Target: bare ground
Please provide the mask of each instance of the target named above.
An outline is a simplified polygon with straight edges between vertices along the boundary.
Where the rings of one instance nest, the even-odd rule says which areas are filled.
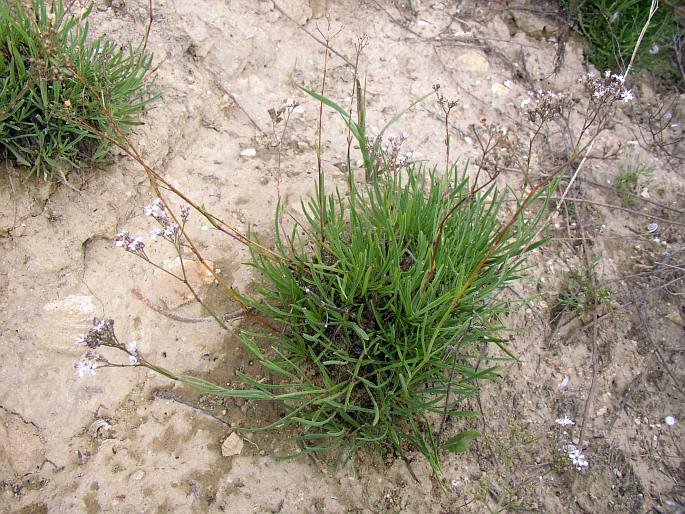
[[[232,424],[247,426],[273,419],[276,413],[262,404],[205,398],[141,369],[105,370],[79,380],[72,366],[81,353],[72,343],[95,315],[114,318],[120,339],[136,339],[147,358],[171,369],[198,374],[229,385],[236,370],[253,366],[233,332],[225,332],[213,322],[186,323],[172,320],[148,305],[189,319],[205,316],[189,295],[157,271],[112,246],[118,229],[147,233],[149,221],[141,210],[152,198],[146,176],[134,162],[122,156],[106,168],[68,176],[75,189],[23,181],[10,169],[2,177],[0,233],[0,512],[495,512],[516,510],[540,512],[683,512],[685,505],[683,374],[683,229],[685,205],[682,163],[653,144],[648,115],[660,98],[636,77],[638,101],[619,110],[613,129],[598,142],[595,154],[607,156],[635,141],[633,154],[654,168],[630,210],[605,207],[622,203],[611,186],[626,157],[589,160],[564,209],[549,230],[552,240],[532,257],[529,277],[512,287],[511,348],[521,361],[506,368],[499,384],[487,384],[478,404],[485,417],[470,424],[485,434],[466,455],[444,455],[444,474],[452,493],[444,497],[420,454],[410,465],[365,453],[341,471],[316,460],[278,461],[272,458],[291,444],[281,432],[248,435],[241,455],[223,458],[220,447]],[[318,106],[293,85],[320,83],[324,52],[317,29],[326,30],[325,20],[310,20],[312,9],[301,1],[158,0],[149,46],[158,61],[157,84],[164,94],[135,133],[134,142],[149,163],[182,191],[235,225],[269,237],[278,190],[289,210],[297,216],[300,198],[311,191]],[[460,100],[451,118],[452,154],[474,159],[479,153],[467,127],[485,118],[524,134],[521,102],[530,88],[550,87],[582,98],[577,79],[586,73],[581,49],[573,34],[568,38],[547,3],[514,6],[501,2],[401,2],[328,0],[332,28],[344,27],[331,44],[336,51],[329,66],[329,95],[341,100],[350,95],[354,41],[363,32],[370,38],[360,66],[368,81],[370,124],[376,127],[439,82],[446,96]],[[253,282],[244,248],[211,230],[195,216],[189,226],[205,254],[231,283],[243,291]],[[398,123],[415,158],[440,163],[444,152],[439,109],[431,99],[416,108]],[[147,25],[146,2],[139,0],[97,0],[93,28],[121,41],[138,41]],[[599,306],[576,309],[560,307],[559,296],[577,287],[570,275],[587,269],[586,255],[597,258],[594,281],[612,293]],[[335,165],[345,152],[345,133],[334,113],[324,113],[324,166],[331,179],[342,183],[344,176]],[[292,96],[302,105],[291,121],[279,171],[268,110]],[[582,424],[590,469],[578,473],[559,448],[578,437]],[[670,141],[682,136],[683,98],[676,98],[663,137]],[[563,155],[552,132],[535,157],[541,167]],[[216,306],[228,312],[234,308],[201,272],[196,279]],[[149,244],[158,260],[172,259],[171,249]],[[553,421],[567,415],[578,423],[564,432]],[[560,40],[565,42],[564,61],[555,75]],[[453,419],[448,429],[455,433],[469,425]],[[257,149],[254,158],[240,155],[247,147]],[[682,156],[682,145],[665,148]],[[528,297],[525,308],[512,308]]]

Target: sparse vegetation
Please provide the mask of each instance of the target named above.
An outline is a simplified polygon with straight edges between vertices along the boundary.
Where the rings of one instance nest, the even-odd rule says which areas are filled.
[[[496,513],[509,512],[513,510],[531,510],[530,501],[534,493],[532,485],[540,473],[529,472],[530,476],[523,479],[519,469],[527,463],[531,445],[536,441],[536,437],[531,431],[524,428],[516,421],[510,421],[504,430],[486,434],[483,438],[481,444],[484,454],[489,455],[489,464],[494,469],[480,468],[489,470],[481,475],[479,480],[475,498],[490,513]]]
[[[641,179],[652,176],[652,168],[648,165],[642,162],[635,156],[631,153],[627,153],[624,163],[619,169],[614,180],[614,186],[623,206],[629,206],[633,204],[637,196],[640,192],[639,188]]]
[[[609,288],[601,284],[596,269],[599,263],[599,258],[594,258],[587,272],[571,271],[564,276],[562,289],[554,303],[552,312],[558,314],[563,311],[582,312],[586,311],[594,306],[610,302],[612,298],[612,294]]]

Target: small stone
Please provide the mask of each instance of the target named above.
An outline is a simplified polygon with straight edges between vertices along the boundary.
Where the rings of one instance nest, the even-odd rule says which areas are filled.
[[[481,73],[487,71],[490,66],[488,61],[484,53],[479,51],[471,50],[458,55],[454,60],[457,69],[469,72]]]
[[[256,149],[254,148],[247,148],[242,151],[241,151],[240,155],[244,157],[252,157],[256,156]]]
[[[144,477],[145,473],[144,470],[140,469],[136,471],[131,475],[130,479],[133,480],[139,481],[140,480]]]
[[[326,0],[310,0],[310,7],[312,11],[312,18],[315,19],[323,18],[326,13]]]
[[[45,458],[45,448],[40,430],[34,424],[29,422],[19,414],[0,408],[0,473],[6,476],[18,477],[30,474],[40,467]]]
[[[226,438],[222,445],[221,449],[223,457],[229,457],[241,454],[244,443],[241,438],[234,432]]]
[[[497,95],[499,96],[507,94],[509,90],[509,88],[503,84],[499,83],[493,83],[491,87],[492,92]]]
[[[269,178],[265,176],[264,176],[260,178],[259,181],[261,185],[267,185],[269,182]]]
[[[156,275],[158,275],[156,286],[157,298],[169,309],[174,309],[178,307],[194,300],[194,296],[185,284],[170,276],[160,270],[156,270]],[[172,260],[164,262],[164,268],[178,276],[183,276],[184,270],[186,276],[192,287],[196,290],[213,282],[214,276],[201,262],[184,259],[182,266],[180,259],[177,258]],[[205,260],[205,262],[210,268],[214,269],[213,261]]]
[[[665,423],[669,426],[674,426],[676,422],[676,419],[672,416],[666,416],[665,419]]]
[[[307,23],[308,20],[312,18],[312,8],[308,0],[275,0],[275,4],[290,18],[299,25],[303,25]]]

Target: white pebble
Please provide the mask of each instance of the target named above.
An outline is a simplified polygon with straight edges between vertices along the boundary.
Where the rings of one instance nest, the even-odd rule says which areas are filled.
[[[666,417],[665,418],[665,422],[668,426],[672,426],[675,425],[676,421],[674,417],[672,416],[668,416]]]

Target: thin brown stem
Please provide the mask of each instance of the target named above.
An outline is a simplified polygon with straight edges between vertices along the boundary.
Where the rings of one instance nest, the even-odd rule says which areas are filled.
[[[324,96],[325,90],[329,52],[330,34],[330,19],[328,25],[328,32],[326,36],[319,30],[320,35],[325,38],[324,66],[323,68],[319,107],[319,114],[317,130],[316,156],[317,160],[318,183],[317,188],[319,210],[320,236],[321,242],[325,241],[324,228],[325,223],[324,216],[324,212],[325,205],[324,201],[325,193],[325,186],[321,154],[323,115]]]
[[[591,359],[592,365],[592,374],[583,412],[583,420],[580,429],[577,444],[579,450],[583,450],[583,437],[590,415],[590,409],[595,396],[597,371],[598,366],[597,362],[598,358],[598,324],[594,322],[593,327]],[[588,246],[585,240],[582,240],[582,247],[585,263],[587,277],[589,281],[591,289],[591,301],[593,309],[593,315],[596,322],[598,315],[597,308],[600,302],[596,294],[596,283],[592,260]],[[585,229],[581,223],[581,235],[585,237]]]

